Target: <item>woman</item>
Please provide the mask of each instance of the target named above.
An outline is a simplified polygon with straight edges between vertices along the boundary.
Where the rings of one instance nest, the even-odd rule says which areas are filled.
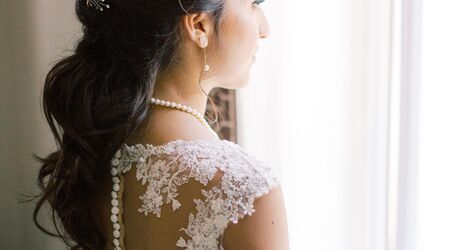
[[[205,120],[204,115],[209,92],[216,87],[235,89],[247,84],[259,38],[268,37],[269,28],[263,12],[258,6],[263,0],[106,0],[77,0],[76,13],[82,25],[84,33],[73,54],[58,62],[47,75],[43,97],[45,114],[60,149],[45,158],[38,158],[43,164],[38,177],[43,192],[35,210],[34,219],[41,230],[49,233],[37,223],[36,216],[43,203],[48,201],[63,227],[62,234],[54,221],[59,236],[74,249],[268,249],[279,250],[288,249],[288,232],[283,197],[279,181],[271,169],[238,145],[218,137]]]

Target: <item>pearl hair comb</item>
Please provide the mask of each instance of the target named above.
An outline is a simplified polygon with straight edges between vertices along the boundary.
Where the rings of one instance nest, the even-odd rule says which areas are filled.
[[[89,7],[94,7],[99,10],[102,11],[103,11],[103,7],[109,8],[110,7],[109,4],[105,4],[104,1],[106,0],[86,0],[86,5]],[[178,0],[180,6],[185,13],[189,15],[190,13],[182,6],[181,1],[182,0]]]
[[[109,4],[105,4],[104,1],[106,0],[86,0],[86,5],[89,7],[94,7],[99,10],[102,11],[103,11],[103,7],[109,8],[110,7]]]

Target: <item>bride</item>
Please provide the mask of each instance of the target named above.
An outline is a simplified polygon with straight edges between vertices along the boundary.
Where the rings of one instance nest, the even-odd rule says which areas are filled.
[[[42,189],[42,195],[35,209],[34,219],[39,228],[45,232],[61,238],[73,249],[128,249],[132,250],[161,249],[208,249],[283,250],[289,248],[286,214],[280,182],[272,169],[239,145],[219,137],[209,125],[204,117],[209,92],[214,88],[236,89],[245,86],[249,80],[249,72],[254,61],[258,39],[269,36],[269,26],[260,5],[263,0],[76,0],[76,14],[82,25],[83,36],[78,42],[74,53],[62,59],[47,74],[43,96],[44,112],[57,142],[58,150],[44,158],[38,158],[42,163],[38,178]],[[52,234],[36,222],[36,215],[46,201],[60,221],[53,221],[59,234]]]

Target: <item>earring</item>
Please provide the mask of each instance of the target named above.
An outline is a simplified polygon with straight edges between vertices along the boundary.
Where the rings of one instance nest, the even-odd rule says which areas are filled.
[[[207,47],[208,43],[208,40],[206,36],[202,36],[199,38],[200,42],[200,47],[203,48]]]
[[[209,66],[206,62],[206,55],[205,48],[206,48],[208,44],[208,40],[206,36],[202,36],[199,38],[200,42],[200,47],[203,48],[204,60],[204,71],[209,71],[210,67]]]

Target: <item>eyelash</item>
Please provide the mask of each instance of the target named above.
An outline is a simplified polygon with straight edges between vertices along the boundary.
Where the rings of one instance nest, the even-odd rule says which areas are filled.
[[[253,2],[253,6],[254,5],[258,7],[262,2],[263,4],[264,0],[257,0]]]

